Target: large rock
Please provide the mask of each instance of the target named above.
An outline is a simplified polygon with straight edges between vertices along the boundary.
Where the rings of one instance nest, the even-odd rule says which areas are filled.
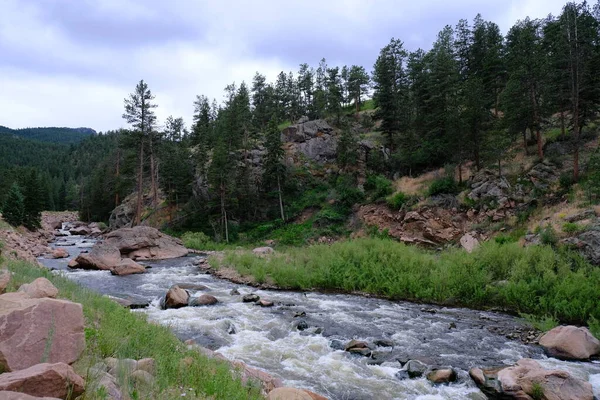
[[[143,226],[137,226],[133,228],[123,228],[109,233],[106,237],[105,244],[115,246],[123,257],[134,259],[165,259],[182,257],[188,254],[188,250],[185,248],[180,240],[164,234],[154,228]]]
[[[41,363],[25,369],[14,372],[6,373],[0,375],[0,390],[20,392],[34,396],[48,396],[63,399],[74,398],[80,395],[84,392],[85,382],[80,376],[76,374],[72,367],[64,363]]]
[[[30,298],[55,298],[58,294],[58,290],[47,278],[39,277],[29,284],[24,284],[19,287],[18,291],[26,294]]]
[[[0,399],[5,400],[58,400],[57,398],[51,397],[42,397],[32,396],[27,394],[10,391],[0,391]]]
[[[267,395],[267,400],[327,400],[327,398],[307,390],[303,389],[299,389],[287,387],[281,387],[273,390]]]
[[[203,294],[198,297],[193,298],[189,300],[189,306],[196,307],[201,306],[205,306],[214,305],[218,303],[218,301],[214,296],[206,294]]]
[[[497,173],[485,169],[478,172],[471,177],[471,191],[468,195],[469,198],[473,200],[495,200],[500,205],[507,203],[509,199],[511,186],[505,177],[499,177]]]
[[[126,258],[121,260],[120,262],[111,269],[111,274],[115,275],[124,276],[122,275],[140,274],[145,272],[145,267],[141,265],[130,259]]]
[[[586,360],[595,355],[600,354],[600,341],[594,337],[588,329],[584,327],[568,326],[560,326],[551,330],[540,338],[539,343],[550,356],[562,359],[571,360]]]
[[[274,249],[271,247],[259,247],[252,250],[253,254],[258,255],[266,255],[274,253]]]
[[[456,373],[453,369],[449,368],[444,368],[442,369],[436,369],[432,371],[427,374],[427,379],[435,384],[439,384],[448,383],[456,381],[457,377]]]
[[[46,255],[46,258],[55,259],[69,258],[69,254],[67,250],[63,248],[57,248],[52,250],[52,252]]]
[[[466,234],[461,237],[460,242],[461,246],[469,253],[472,253],[475,249],[479,247],[479,242],[473,235],[469,234]]]
[[[165,296],[161,301],[161,308],[166,309],[175,308],[179,308],[187,306],[189,301],[190,295],[186,290],[180,288],[179,286],[175,285],[169,289]]]
[[[89,253],[81,253],[75,260],[77,264],[76,268],[98,270],[110,270],[112,269],[121,262],[121,254],[118,248],[114,244],[103,242],[99,242],[94,245]]]
[[[85,347],[84,322],[82,306],[72,302],[47,298],[35,299],[28,298],[25,293],[9,293],[0,296],[0,369],[7,371],[13,371],[28,368],[41,362],[56,363],[60,362],[71,364],[79,358]]]
[[[541,389],[544,399],[551,400],[593,400],[592,387],[590,383],[575,378],[565,371],[544,369],[538,362],[530,359],[523,359],[518,361],[516,365],[509,367],[483,370],[478,368],[471,369],[469,373],[471,377],[482,391],[491,399],[509,399],[530,400],[540,395],[535,392]]]

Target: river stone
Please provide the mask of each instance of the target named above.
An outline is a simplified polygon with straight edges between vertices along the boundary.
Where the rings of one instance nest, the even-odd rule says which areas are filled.
[[[107,295],[103,296],[106,297],[126,308],[133,309],[139,309],[148,307],[151,303],[146,299],[140,296],[122,295],[115,296]]]
[[[236,288],[235,288],[231,290],[230,293],[231,296],[239,296],[240,294],[239,290]]]
[[[161,301],[161,308],[164,309],[175,308],[179,308],[184,307],[188,305],[189,297],[189,293],[185,290],[175,285],[171,287]]]
[[[128,275],[145,273],[145,267],[128,258],[123,259],[116,265],[111,270],[111,275],[123,276]]]
[[[404,367],[404,370],[406,370],[410,378],[416,378],[420,377],[427,371],[428,367],[427,365],[420,361],[416,360],[409,360]]]
[[[69,261],[67,265],[69,269],[70,268],[75,269],[75,268],[79,268],[79,263],[74,259],[73,259]]]
[[[110,270],[121,261],[121,254],[118,248],[112,244],[99,242],[94,245],[89,253],[81,253],[75,260],[77,264],[76,268],[96,270]]]
[[[550,356],[567,360],[586,360],[595,355],[600,354],[600,341],[594,337],[588,329],[584,327],[568,326],[559,326],[549,331],[540,338],[539,343]]]
[[[24,284],[19,287],[18,292],[22,292],[26,294],[30,298],[55,298],[58,294],[58,289],[47,279],[42,277],[36,279],[29,284]]]
[[[53,397],[42,397],[32,396],[27,394],[10,391],[0,391],[0,399],[5,400],[58,400],[57,398]]]
[[[341,350],[345,351],[345,345],[342,341],[335,339],[331,341],[329,345],[332,349],[337,350]]]
[[[102,390],[108,394],[107,400],[123,400],[125,399],[118,385],[115,377],[106,372],[100,372],[92,375],[93,382],[89,383],[87,390],[93,393],[95,391]]]
[[[371,356],[372,353],[370,349],[366,348],[351,348],[347,350],[346,351],[352,354],[356,354],[362,356],[367,357]]]
[[[393,341],[388,339],[377,339],[379,340],[375,340],[374,343],[376,346],[383,347],[393,347],[394,345]]]
[[[193,298],[190,299],[188,305],[193,307],[214,305],[218,303],[218,301],[214,296],[206,294],[202,294],[201,296]]]
[[[80,376],[76,374],[72,367],[64,363],[42,363],[14,372],[4,373],[0,375],[0,390],[20,392],[34,396],[48,396],[62,399],[70,398],[74,398],[80,395],[84,392],[85,382]]]
[[[427,379],[435,384],[448,383],[456,381],[457,375],[454,370],[449,368],[443,369],[435,369],[427,374]]]
[[[368,348],[368,344],[367,342],[355,340],[354,339],[352,340],[346,344],[345,349],[347,351],[353,348]]]
[[[403,369],[399,371],[393,376],[399,380],[403,380],[410,379],[410,377],[407,371]]]
[[[254,294],[247,294],[242,297],[242,301],[245,303],[253,302],[254,303],[259,301],[260,299],[260,297],[258,295]]]
[[[132,228],[124,228],[113,231],[106,236],[106,243],[117,248],[123,256],[134,260],[141,259],[166,259],[182,257],[188,254],[188,251],[180,240],[164,234],[154,228],[146,226],[136,226]]]
[[[66,301],[47,298],[35,299],[28,298],[24,293],[7,293],[0,296],[0,368],[6,371],[13,371],[28,368],[42,361],[53,363],[61,362],[70,364],[78,360],[85,347],[84,324],[83,312],[81,304]]]
[[[534,394],[534,383],[540,385],[545,399],[560,400],[593,400],[593,393],[591,384],[573,377],[566,371],[544,369],[537,361],[530,359],[521,359],[513,366],[509,367],[483,370],[478,368],[471,369],[468,373],[482,391],[491,398],[513,399],[532,399]]]
[[[270,307],[274,306],[274,304],[273,302],[268,300],[261,299],[256,303],[262,307]]]

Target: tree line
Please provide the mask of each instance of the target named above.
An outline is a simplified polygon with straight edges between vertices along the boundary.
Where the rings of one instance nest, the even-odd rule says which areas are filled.
[[[382,48],[370,72],[362,66],[330,66],[324,58],[314,67],[301,63],[297,72],[281,72],[272,83],[258,71],[249,86],[245,83],[227,85],[221,104],[201,94],[194,100],[193,124],[187,129],[181,116],[158,122],[154,111],[158,104],[147,83],[141,80],[124,102],[124,118],[130,128],[91,137],[71,148],[68,165],[71,171],[64,175],[65,191],[76,190],[77,196],[70,196],[70,205],[76,205],[85,219],[106,220],[110,212],[131,191],[137,192],[134,224],[140,223],[146,206],[180,205],[187,223],[211,231],[225,241],[234,235],[239,223],[272,219],[286,220],[293,212],[298,198],[320,184],[305,166],[291,166],[286,160],[280,133],[282,128],[304,116],[314,119],[325,118],[339,129],[338,162],[341,173],[326,183],[336,186],[336,179],[356,185],[355,166],[357,162],[358,139],[354,128],[364,117],[360,111],[369,97],[376,107],[368,128],[382,132],[384,151],[368,158],[368,171],[389,176],[409,174],[449,164],[460,165],[471,160],[477,169],[501,161],[518,140],[522,140],[524,152],[529,153],[529,142],[535,143],[537,157],[544,158],[542,129],[550,118],[558,118],[562,137],[573,144],[573,180],[580,176],[579,143],[584,130],[596,116],[600,97],[600,6],[572,2],[566,4],[560,15],[519,21],[503,36],[497,24],[478,16],[471,22],[462,19],[454,26],[444,26],[430,50],[408,51],[401,40],[395,38]],[[167,200],[160,205],[159,193]]]

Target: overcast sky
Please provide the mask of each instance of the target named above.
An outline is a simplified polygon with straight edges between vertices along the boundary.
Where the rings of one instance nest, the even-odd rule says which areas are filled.
[[[319,0],[263,0],[243,1],[219,0],[0,0],[0,125],[16,128],[40,126],[89,127],[101,131],[123,127],[123,100],[143,78],[156,96],[157,113],[161,122],[169,115],[182,116],[189,122],[193,111],[193,101],[198,93],[222,101],[224,87],[231,82],[250,81],[257,70],[272,80],[280,70],[296,72],[299,64],[305,62],[316,66],[320,58],[325,57],[330,65],[361,64],[370,71],[380,49],[393,37],[400,38],[408,49],[429,48],[437,33],[446,25],[455,25],[460,18],[472,19],[477,13],[498,24],[504,33],[518,20],[528,16],[535,18],[559,13],[566,0]]]

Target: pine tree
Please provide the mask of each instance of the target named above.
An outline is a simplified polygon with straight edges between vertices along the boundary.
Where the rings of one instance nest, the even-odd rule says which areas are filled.
[[[408,104],[408,83],[405,68],[405,63],[407,55],[400,40],[392,39],[390,43],[382,49],[374,67],[373,78],[375,85],[374,101],[378,108],[376,116],[382,120],[381,130],[388,140],[386,144],[392,152],[397,141],[396,138],[401,131],[403,127],[408,126],[409,119]]]
[[[267,187],[271,187],[275,186],[277,189],[281,219],[285,222],[285,216],[282,197],[282,186],[285,174],[285,166],[283,163],[284,151],[282,145],[280,134],[275,116],[273,116],[269,123],[265,140],[265,149],[264,168],[263,181]]]
[[[11,225],[16,227],[21,225],[24,223],[25,215],[25,208],[24,197],[17,183],[13,183],[9,191],[2,210],[2,215],[5,221]]]
[[[44,209],[46,195],[42,181],[37,170],[36,169],[32,169],[23,181],[23,185],[24,209],[25,209],[23,223],[28,229],[33,230],[41,227],[41,213]]]
[[[358,113],[362,104],[362,96],[367,92],[370,78],[364,67],[355,65],[353,65],[350,69],[348,73],[348,84],[347,82],[348,90],[348,101],[353,100],[355,104],[356,112]]]
[[[137,195],[136,208],[135,216],[132,222],[133,227],[141,222],[143,193],[144,151],[146,146],[152,146],[154,126],[156,119],[153,109],[158,106],[151,101],[155,99],[147,85],[142,79],[136,86],[135,91],[128,96],[124,101],[125,105],[125,110],[123,117],[134,129],[129,136],[128,145],[138,149]],[[152,165],[151,174],[153,198],[155,199],[157,191],[157,183],[154,172],[154,165]],[[151,159],[153,156],[151,149]]]

